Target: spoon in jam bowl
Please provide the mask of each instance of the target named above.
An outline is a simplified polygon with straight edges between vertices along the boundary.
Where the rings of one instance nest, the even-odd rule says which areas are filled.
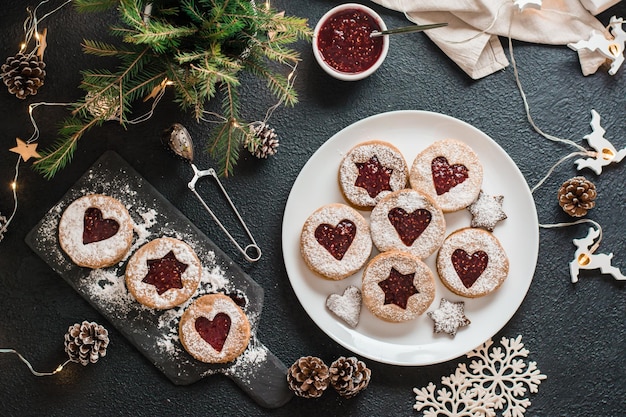
[[[370,33],[370,37],[373,38],[379,37],[387,35],[405,33],[418,32],[426,30],[438,28],[447,26],[449,23],[435,23],[437,24],[414,25],[397,28],[379,31],[376,30]]]

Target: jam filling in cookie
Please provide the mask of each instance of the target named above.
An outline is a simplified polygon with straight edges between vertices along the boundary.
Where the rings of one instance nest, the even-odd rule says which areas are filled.
[[[160,295],[170,289],[174,288],[179,289],[183,288],[181,277],[189,265],[178,261],[173,251],[169,251],[165,256],[159,259],[153,259],[147,260],[148,271],[147,275],[143,278],[142,282],[154,285],[158,294]]]
[[[457,274],[466,288],[471,288],[486,268],[488,264],[488,254],[481,250],[478,250],[470,255],[464,249],[457,249],[452,253],[451,260],[452,264]]]
[[[132,246],[134,229],[131,217],[123,203],[115,198],[100,194],[89,194],[76,199],[64,210],[58,224],[58,237],[60,247],[76,265],[95,269],[109,267],[123,260]]]
[[[221,352],[223,348],[230,331],[231,323],[230,317],[224,313],[219,313],[211,320],[203,316],[198,317],[195,322],[195,328],[196,330],[203,340],[210,344],[216,351]]]
[[[373,198],[377,197],[382,191],[390,191],[392,190],[390,182],[393,171],[393,169],[385,167],[380,163],[377,155],[373,155],[368,161],[361,163],[355,163],[358,170],[358,175],[355,184],[356,187],[360,187],[365,189],[370,197]]]
[[[103,215],[101,210],[95,207],[88,207],[84,214],[83,243],[84,245],[105,240],[115,235],[119,231],[120,225],[116,220],[108,218],[103,220]]]
[[[357,228],[354,222],[347,219],[343,219],[335,226],[325,223],[319,225],[316,229],[314,234],[317,241],[321,245],[337,260],[342,260],[353,241],[357,232]]]
[[[394,304],[403,309],[406,310],[409,297],[419,293],[413,282],[415,274],[416,273],[402,274],[392,267],[388,278],[382,281],[378,282],[379,287],[383,290],[385,296],[384,305],[390,304]]]
[[[339,167],[338,180],[342,194],[349,203],[355,207],[368,210],[372,209],[380,200],[393,191],[404,189],[407,183],[409,173],[407,164],[400,150],[388,142],[377,140],[372,140],[357,144],[345,155]]]
[[[437,195],[441,195],[449,191],[454,187],[464,182],[469,177],[468,168],[462,164],[456,164],[450,165],[446,157],[442,156],[438,156],[431,161],[431,168],[433,181]]]
[[[340,280],[354,274],[365,264],[372,250],[372,242],[368,222],[358,211],[347,205],[339,203],[331,203],[317,209],[308,217],[303,226],[300,238],[300,252],[307,266],[314,272],[327,279]]]
[[[407,246],[411,246],[414,242],[423,232],[431,222],[432,216],[429,210],[423,209],[418,209],[412,212],[408,213],[403,209],[399,207],[396,207],[389,211],[388,216],[390,222],[396,230],[403,243]]]

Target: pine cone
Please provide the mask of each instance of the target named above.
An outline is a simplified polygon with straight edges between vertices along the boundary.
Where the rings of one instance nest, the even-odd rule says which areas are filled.
[[[96,363],[99,358],[106,356],[106,349],[109,343],[108,332],[104,327],[94,322],[83,321],[82,324],[75,324],[69,327],[68,331],[65,336],[65,350],[71,361],[80,363],[84,366],[90,363]]]
[[[290,388],[297,396],[305,398],[315,398],[320,397],[327,388],[329,384],[329,368],[322,360],[316,357],[309,356],[298,359],[289,369],[287,375],[287,380]]]
[[[256,157],[260,159],[264,159],[275,154],[276,154],[279,143],[275,130],[265,123],[257,123],[250,126],[251,134],[244,142],[246,149]]]
[[[337,392],[344,398],[352,398],[368,386],[371,376],[371,370],[367,368],[366,364],[354,357],[341,357],[332,363],[329,369],[330,375],[330,383]]]
[[[587,211],[591,209],[595,206],[595,201],[597,194],[595,185],[582,176],[578,176],[570,179],[563,183],[558,191],[558,198],[559,204],[565,212],[574,217],[581,217],[587,214]]]
[[[0,214],[0,241],[2,241],[4,236],[5,231],[6,233],[7,224],[8,222],[6,217]]]
[[[6,62],[0,68],[1,77],[9,92],[15,95],[20,99],[24,99],[30,95],[35,95],[40,87],[43,86],[46,73],[45,68],[46,64],[36,55],[25,55],[19,52],[16,56],[7,58]]]

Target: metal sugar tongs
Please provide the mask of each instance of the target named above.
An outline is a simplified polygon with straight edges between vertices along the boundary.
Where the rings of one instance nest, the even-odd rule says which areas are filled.
[[[214,169],[210,168],[206,170],[199,170],[193,162],[194,152],[192,137],[183,125],[176,123],[169,128],[163,138],[165,143],[175,154],[189,162],[194,172],[194,176],[188,184],[188,187],[201,203],[206,210],[226,235],[242,254],[247,261],[252,262],[258,261],[261,257],[262,253],[254,238],[234,204],[220,181]],[[195,186],[198,180],[207,176],[213,177],[233,210],[252,243],[242,248],[217,217],[197,191]]]

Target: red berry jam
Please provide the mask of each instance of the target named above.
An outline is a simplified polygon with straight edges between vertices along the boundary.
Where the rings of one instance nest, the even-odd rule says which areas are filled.
[[[320,28],[317,39],[317,46],[325,62],[338,71],[345,73],[357,73],[365,71],[374,65],[383,52],[383,37],[371,38],[370,34],[374,31],[380,31],[381,27],[373,16],[360,9],[352,8],[339,11],[325,20]]]
[[[231,323],[231,318],[226,314],[221,312],[216,314],[213,320],[210,320],[203,316],[197,318],[195,322],[195,328],[202,338],[204,340],[212,346],[216,351],[221,352],[230,331]]]
[[[488,255],[483,251],[479,250],[470,255],[462,249],[456,249],[451,256],[452,263],[457,274],[466,288],[470,288],[485,270],[488,264]]]
[[[374,155],[367,161],[363,163],[356,163],[358,174],[355,184],[356,187],[360,187],[365,189],[371,198],[375,198],[381,191],[391,191],[390,181],[393,169],[382,166],[379,161],[376,155]]]
[[[416,239],[423,233],[430,223],[432,216],[429,210],[423,209],[418,209],[410,213],[408,213],[402,208],[397,207],[390,210],[388,214],[388,218],[390,222],[394,227],[403,243],[407,246],[411,246]]]
[[[347,219],[342,219],[336,227],[332,225],[324,223],[319,225],[316,229],[314,234],[317,241],[336,259],[340,261],[348,250],[356,235],[357,230],[355,224],[351,221]]]
[[[83,243],[84,245],[105,240],[115,235],[118,231],[120,226],[118,222],[112,219],[103,219],[103,215],[100,209],[94,207],[90,207],[85,211],[84,216]]]

